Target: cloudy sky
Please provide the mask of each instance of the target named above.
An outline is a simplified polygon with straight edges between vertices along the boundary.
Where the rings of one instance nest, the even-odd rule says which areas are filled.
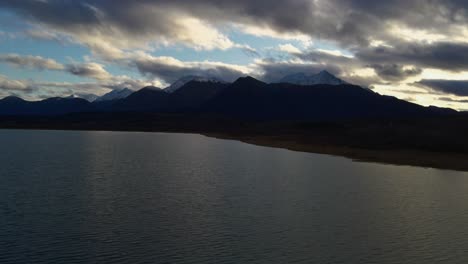
[[[14,95],[33,100],[54,96],[66,96],[72,94],[103,94],[113,89],[126,87],[137,89],[147,85],[164,87],[184,75],[205,75],[232,81],[241,76],[250,75],[268,82],[273,82],[290,73],[302,72],[313,73],[325,69],[349,82],[368,87],[378,92],[425,105],[436,105],[468,111],[468,0],[390,0],[386,1],[342,0],[121,0],[1,0],[0,5],[0,97]]]

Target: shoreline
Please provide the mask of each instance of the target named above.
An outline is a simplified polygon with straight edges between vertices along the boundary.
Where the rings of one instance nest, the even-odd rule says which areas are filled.
[[[269,135],[239,134],[212,132],[207,132],[192,130],[166,129],[115,129],[83,128],[45,127],[22,127],[0,127],[3,130],[27,130],[72,131],[89,131],[112,132],[134,132],[157,133],[170,133],[197,134],[212,138],[228,140],[233,140],[253,145],[283,149],[308,153],[328,155],[347,158],[357,162],[364,162],[402,166],[411,166],[423,168],[434,169],[468,172],[468,154],[460,153],[446,152],[426,151],[414,149],[373,149],[343,146],[332,144],[318,144],[301,141],[300,138],[289,135]]]
[[[407,149],[383,150],[375,150],[360,148],[355,148],[342,146],[322,145],[316,145],[290,141],[282,139],[277,139],[273,140],[268,138],[244,138],[228,137],[220,135],[206,135],[214,138],[235,140],[254,145],[261,146],[285,149],[295,151],[318,154],[328,155],[347,158],[357,162],[365,162],[401,166],[409,166],[432,169],[459,171],[468,172],[468,155],[458,153],[436,152]]]

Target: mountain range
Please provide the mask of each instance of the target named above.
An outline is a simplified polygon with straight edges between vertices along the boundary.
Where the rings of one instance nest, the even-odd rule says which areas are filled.
[[[196,76],[190,75],[191,76],[186,76],[181,78],[172,84],[168,87],[164,89],[166,92],[170,93],[174,92],[186,84],[191,81],[194,81],[208,83],[226,83],[226,82],[217,78],[211,77]]]
[[[288,75],[279,80],[279,83],[287,83],[301,85],[313,85],[322,84],[337,85],[346,84],[348,83],[338,78],[327,71],[323,70],[317,74],[299,73]]]
[[[115,90],[90,102],[80,98],[50,98],[45,100],[32,102],[16,97],[8,97],[0,100],[0,115],[8,116],[23,115],[63,115],[72,113],[95,112],[118,113],[126,112],[141,113],[177,113],[218,115],[233,118],[255,120],[334,120],[376,118],[425,117],[455,114],[455,110],[433,107],[425,107],[389,96],[380,95],[368,89],[347,83],[326,71],[313,75],[300,73],[286,76],[277,83],[265,83],[252,77],[243,77],[230,84],[214,78],[206,78],[195,76],[184,77],[164,90],[157,87],[146,87],[134,92],[129,89]]]
[[[101,97],[100,96],[93,94],[84,94],[82,93],[76,94],[75,93],[65,98],[79,98],[84,99],[90,102],[92,102],[97,100]]]
[[[89,101],[91,102],[97,102],[110,101],[122,99],[127,97],[133,93],[134,91],[128,88],[124,88],[122,89],[115,89],[107,93],[102,96],[98,97],[94,100]]]

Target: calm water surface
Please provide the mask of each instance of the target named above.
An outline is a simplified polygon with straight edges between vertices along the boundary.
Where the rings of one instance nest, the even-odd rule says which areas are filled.
[[[359,163],[343,158],[295,152],[209,138],[197,135],[147,133],[36,131],[0,130],[0,263],[380,263],[468,263],[468,173],[409,167]]]

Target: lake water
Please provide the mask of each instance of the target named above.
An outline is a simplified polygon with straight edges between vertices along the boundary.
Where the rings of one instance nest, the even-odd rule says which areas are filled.
[[[468,263],[468,173],[411,167],[354,162],[349,159],[270,148],[188,134],[0,130],[0,263],[293,263]]]

